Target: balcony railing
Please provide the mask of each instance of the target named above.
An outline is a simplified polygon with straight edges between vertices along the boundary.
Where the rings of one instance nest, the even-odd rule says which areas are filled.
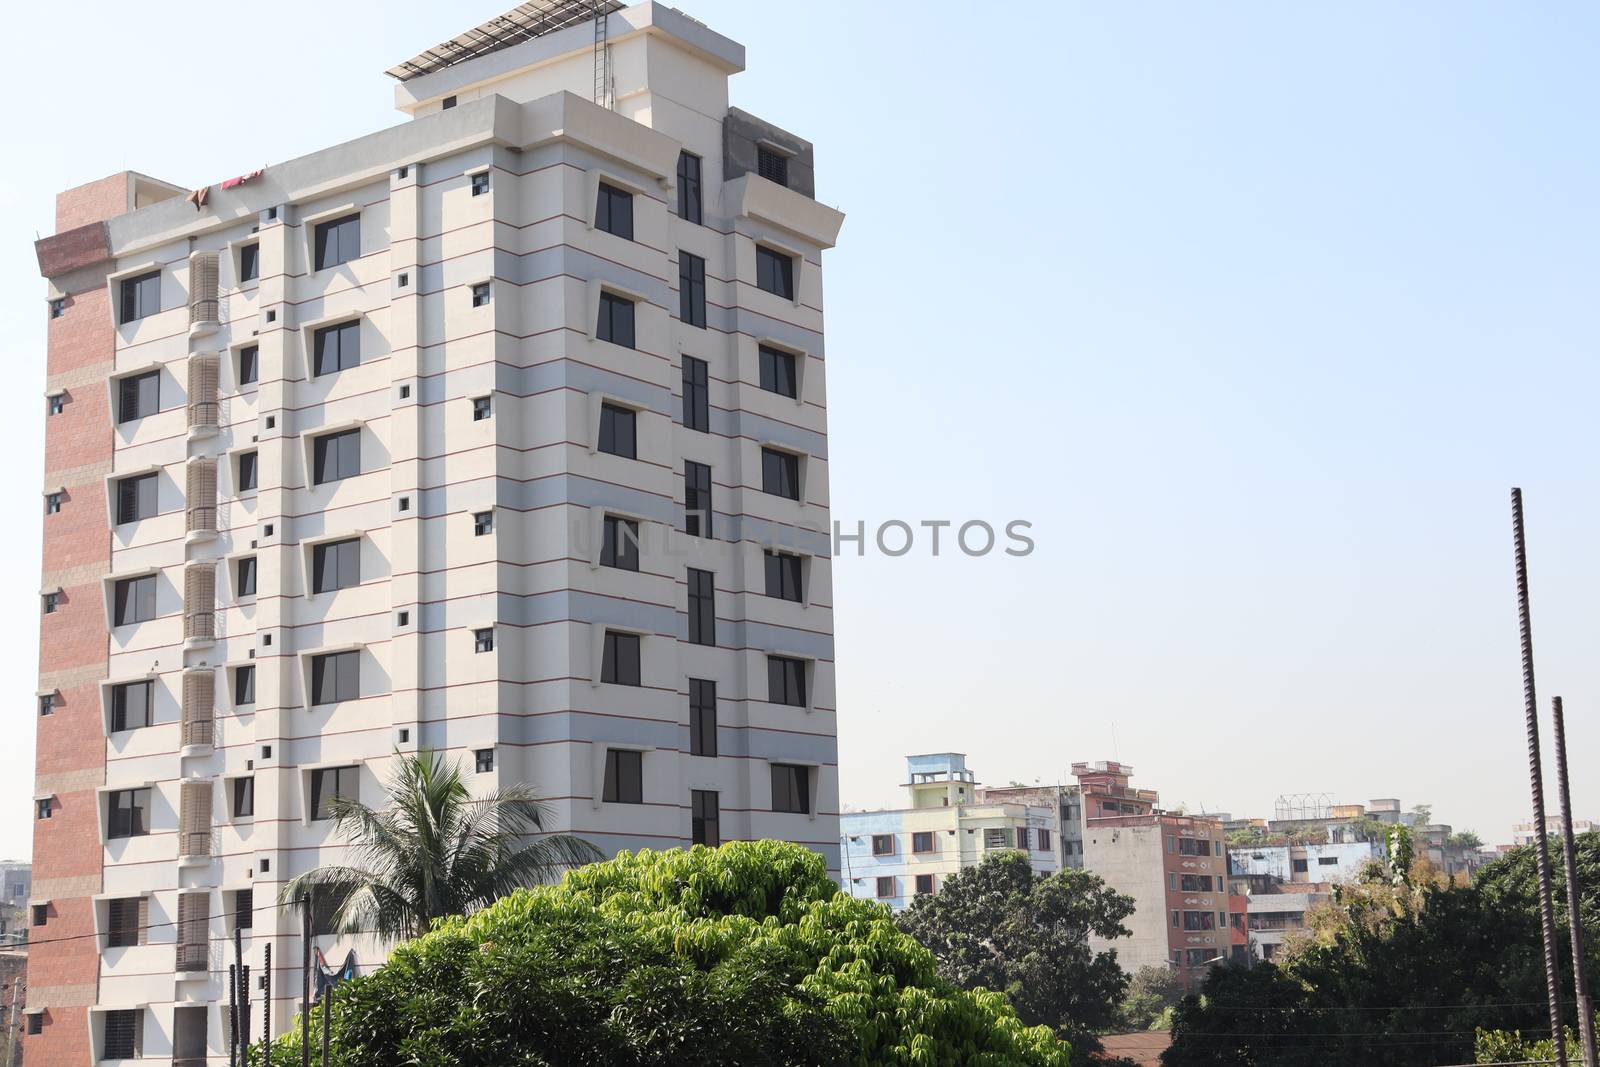
[[[184,624],[184,636],[186,640],[195,639],[214,639],[216,635],[216,613],[212,611],[193,611],[185,615]]]
[[[213,505],[193,504],[187,508],[187,532],[204,531],[216,532],[217,527],[217,507]]]
[[[209,857],[214,854],[213,841],[213,836],[210,830],[184,831],[179,833],[179,857]]]
[[[176,960],[176,971],[183,972],[208,971],[210,966],[209,955],[209,947],[207,943],[202,942],[193,944],[181,943],[177,945]]]

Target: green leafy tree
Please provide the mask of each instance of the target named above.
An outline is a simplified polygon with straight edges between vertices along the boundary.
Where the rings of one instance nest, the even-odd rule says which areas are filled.
[[[937,956],[940,973],[960,988],[1004,990],[1024,1022],[1048,1026],[1081,1050],[1100,1048],[1094,1034],[1113,1026],[1129,981],[1112,950],[1094,951],[1090,935],[1106,940],[1129,935],[1122,921],[1133,913],[1133,899],[1106,886],[1101,879],[1083,870],[1066,869],[1047,876],[1036,874],[1024,853],[1008,851],[989,855],[983,862],[945,878],[938,893],[920,896],[896,918],[899,925]]]
[[[1169,967],[1146,966],[1133,973],[1130,978],[1128,988],[1119,1010],[1119,1025],[1131,1030],[1158,1028],[1161,1022],[1168,1019],[1168,1013],[1178,1005],[1185,992],[1182,982],[1175,970]]]
[[[1551,1038],[1538,1039],[1524,1038],[1520,1031],[1480,1030],[1476,1034],[1474,1063],[1482,1064],[1555,1063],[1555,1044]],[[1580,1064],[1584,1061],[1579,1039],[1571,1027],[1563,1027],[1568,1063]],[[1596,1023],[1600,1025],[1600,1015],[1596,1015]]]
[[[1481,848],[1483,843],[1481,837],[1471,830],[1464,830],[1452,833],[1448,839],[1448,844],[1455,848],[1473,850]]]
[[[320,867],[288,881],[280,896],[286,901],[311,898],[337,931],[374,933],[388,941],[418,936],[437,918],[470,913],[521,887],[552,881],[568,869],[603,858],[603,853],[588,842],[566,834],[539,835],[548,816],[544,805],[528,787],[519,785],[475,800],[458,766],[427,749],[417,754],[399,754],[387,786],[391,806],[378,810],[352,798],[338,797],[328,801],[336,833],[350,845],[354,863]]]
[[[336,1067],[552,1067],[569,1064],[642,1065],[914,1065],[918,1067],[1069,1067],[1069,1050],[1044,1027],[1025,1027],[1000,992],[957,990],[938,976],[935,957],[895,927],[887,908],[840,893],[819,855],[793,843],[761,841],[622,855],[568,873],[561,883],[520,890],[467,917],[442,920],[423,936],[400,945],[385,965],[337,988],[330,1035]],[[298,1030],[277,1041],[272,1054],[276,1067],[299,1064]]]

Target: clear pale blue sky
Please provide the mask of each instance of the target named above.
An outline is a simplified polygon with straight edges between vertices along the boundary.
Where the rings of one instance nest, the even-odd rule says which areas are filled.
[[[733,81],[733,102],[817,142],[819,197],[850,215],[827,267],[832,493],[837,519],[1031,519],[1039,549],[1029,558],[845,558],[836,565],[841,767],[847,803],[892,801],[906,751],[965,750],[984,781],[1058,779],[1073,760],[1121,757],[1170,803],[1267,815],[1278,793],[1325,790],[1344,802],[1395,795],[1499,842],[1527,809],[1506,489],[1527,488],[1542,696],[1567,695],[1575,757],[1600,752],[1600,581],[1595,428],[1600,161],[1595,134],[1600,9],[1590,5],[1043,4],[982,12],[973,6],[684,0],[692,15],[747,45],[750,70]],[[51,5],[14,8],[2,18],[16,49],[1,73],[10,164],[0,175],[0,342],[17,372],[0,399],[5,488],[18,517],[0,541],[1,665],[12,729],[0,759],[0,855],[26,852],[30,829],[45,304],[30,242],[51,229],[53,192],[128,167],[192,187],[397,123],[385,67],[510,6],[508,1],[195,5],[153,0],[67,20]],[[1579,762],[1578,814],[1600,818],[1600,776]],[[341,44],[310,57],[310,23]]]

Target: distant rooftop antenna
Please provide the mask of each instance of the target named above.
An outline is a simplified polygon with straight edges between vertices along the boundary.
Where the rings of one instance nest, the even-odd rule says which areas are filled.
[[[608,38],[609,13],[613,5],[600,0],[592,0],[594,27],[594,75],[593,100],[597,105],[609,109],[613,106],[611,63]]]

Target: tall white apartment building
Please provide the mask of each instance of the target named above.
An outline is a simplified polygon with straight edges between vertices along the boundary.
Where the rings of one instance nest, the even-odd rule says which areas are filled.
[[[284,880],[342,855],[324,810],[333,794],[379,803],[392,754],[431,748],[464,765],[476,792],[528,782],[550,801],[552,830],[571,831],[609,851],[776,837],[814,846],[837,874],[839,842],[821,253],[834,244],[843,216],[814,200],[812,145],[728,105],[728,77],[744,68],[744,48],[666,6],[532,2],[392,69],[405,124],[194,192],[129,173],[61,194],[57,233],[37,246],[51,301],[37,811],[26,1051],[30,1063],[75,1064],[134,1058],[190,1066],[226,1059],[227,977],[236,925],[256,987],[272,944],[268,992],[251,989],[254,1035],[269,995],[274,1031],[290,1023],[300,994],[299,915],[274,906]]]

